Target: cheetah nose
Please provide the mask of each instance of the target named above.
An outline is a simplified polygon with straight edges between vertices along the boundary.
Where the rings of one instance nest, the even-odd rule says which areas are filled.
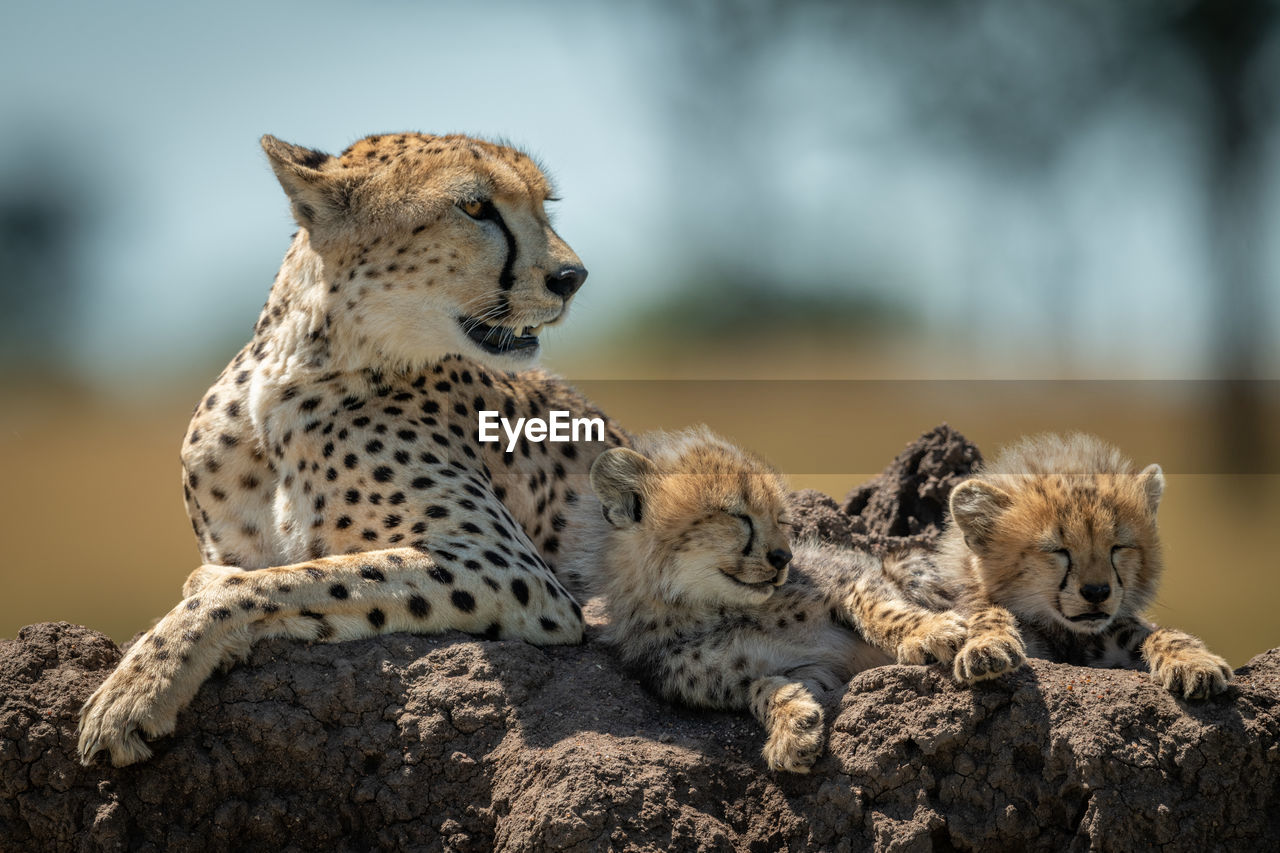
[[[555,273],[547,276],[546,285],[551,292],[567,300],[579,289],[586,279],[588,272],[585,268],[573,266],[565,266]]]
[[[1111,591],[1109,584],[1087,584],[1080,587],[1080,594],[1084,599],[1092,604],[1099,604],[1106,600],[1110,595]]]
[[[769,564],[773,566],[777,571],[781,571],[788,565],[792,558],[792,553],[788,550],[779,548],[768,552],[767,557]]]

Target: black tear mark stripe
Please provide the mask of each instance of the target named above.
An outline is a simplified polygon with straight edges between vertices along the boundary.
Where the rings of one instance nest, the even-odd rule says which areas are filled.
[[[515,236],[506,224],[501,214],[491,200],[482,203],[481,219],[489,219],[497,225],[503,234],[507,244],[507,255],[499,279],[500,290],[509,291],[514,287],[513,269],[517,256],[517,244]]]

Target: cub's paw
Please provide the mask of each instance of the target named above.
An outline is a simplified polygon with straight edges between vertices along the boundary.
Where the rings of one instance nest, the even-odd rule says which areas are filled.
[[[1232,669],[1223,658],[1205,649],[1194,649],[1161,656],[1160,662],[1152,670],[1152,677],[1167,690],[1186,699],[1203,699],[1224,692],[1233,677]]]
[[[923,664],[933,660],[943,663],[949,663],[954,659],[968,637],[968,627],[964,619],[953,612],[929,613],[901,639],[897,649],[897,662],[905,664]]]
[[[823,745],[823,709],[809,692],[800,684],[792,684],[781,688],[775,693],[769,718],[769,733],[762,754],[770,769],[806,774],[821,753]]]
[[[143,740],[142,734],[153,738],[172,733],[176,722],[176,711],[163,709],[158,705],[152,681],[146,673],[127,673],[121,666],[91,695],[81,710],[78,748],[81,764],[90,765],[97,752],[107,751],[114,766],[126,766],[149,758],[153,753]]]
[[[972,634],[954,659],[953,676],[957,681],[967,684],[972,684],[982,680],[995,678],[1021,667],[1026,661],[1025,648],[1020,636],[1014,629]]]

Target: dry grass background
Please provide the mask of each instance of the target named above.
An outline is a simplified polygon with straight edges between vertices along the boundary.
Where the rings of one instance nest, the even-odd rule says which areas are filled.
[[[803,347],[790,350],[789,364],[761,353],[759,364],[673,357],[614,363],[568,359],[557,365],[569,376],[696,376],[702,379],[574,379],[583,392],[633,431],[704,423],[775,461],[796,488],[818,488],[838,498],[878,471],[916,435],[946,420],[988,452],[1028,431],[1085,429],[1120,444],[1139,464],[1160,461],[1169,477],[1160,522],[1166,545],[1167,575],[1153,619],[1197,633],[1235,665],[1280,642],[1280,524],[1280,476],[1273,474],[1215,474],[1214,422],[1203,401],[1176,384],[923,382],[917,381],[847,381],[851,375],[886,374],[884,368],[859,358],[812,360]],[[123,641],[176,604],[182,581],[199,560],[180,496],[178,450],[190,411],[204,387],[197,379],[188,390],[130,404],[98,400],[81,394],[11,393],[0,398],[0,523],[7,552],[0,603],[0,636],[11,638],[22,625],[50,619],[82,623]],[[782,376],[844,376],[845,380],[782,380]],[[706,380],[706,376],[772,376],[767,379]],[[858,369],[831,370],[833,364],[859,365]]]

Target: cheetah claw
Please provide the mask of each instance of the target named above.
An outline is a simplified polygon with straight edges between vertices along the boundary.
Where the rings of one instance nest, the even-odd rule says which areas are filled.
[[[172,733],[176,723],[176,713],[165,714],[158,711],[152,697],[142,695],[132,686],[116,686],[118,669],[95,691],[82,708],[80,718],[78,751],[82,765],[90,765],[97,753],[107,751],[114,766],[121,767],[148,759],[153,753],[143,739],[143,735],[153,738]]]
[[[1171,693],[1189,700],[1205,699],[1225,691],[1234,676],[1229,664],[1221,657],[1206,650],[1191,654],[1187,654],[1152,671],[1152,677]]]

